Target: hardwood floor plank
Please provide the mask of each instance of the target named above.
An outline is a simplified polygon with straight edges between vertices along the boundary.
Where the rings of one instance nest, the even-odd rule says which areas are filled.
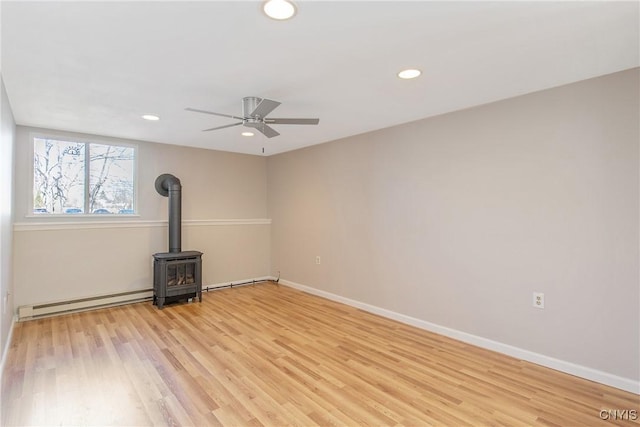
[[[480,425],[485,426],[596,426],[601,425],[640,426],[639,419],[600,419],[600,410],[636,410],[640,416],[639,396],[476,347],[292,289],[272,284],[261,284],[205,293],[201,303],[167,305],[162,311],[148,302],[17,323],[9,349],[2,385],[2,426],[45,425],[254,426],[444,426]]]

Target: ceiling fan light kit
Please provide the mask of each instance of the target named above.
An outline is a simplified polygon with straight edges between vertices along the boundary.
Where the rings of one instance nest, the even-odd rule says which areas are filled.
[[[273,124],[306,125],[316,125],[320,122],[318,118],[267,118],[266,116],[282,103],[257,97],[245,97],[242,101],[242,117],[192,108],[185,108],[189,111],[208,114],[240,120],[240,122],[225,125],[203,130],[204,131],[209,131],[242,125],[246,127],[254,128],[270,139],[281,134],[268,125]]]

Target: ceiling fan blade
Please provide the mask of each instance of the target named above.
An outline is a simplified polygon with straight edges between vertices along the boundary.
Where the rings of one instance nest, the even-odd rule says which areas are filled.
[[[316,125],[320,122],[318,118],[270,118],[268,119],[264,119],[265,123],[272,124],[285,124],[306,125]]]
[[[195,112],[213,115],[225,117],[232,118],[240,120],[244,120],[244,118],[225,114],[212,112],[204,110],[196,109],[187,107],[185,110],[193,112]]]
[[[264,123],[261,127],[257,127],[258,130],[263,133],[266,137],[271,138],[280,135],[276,130],[265,124]]]
[[[228,124],[230,125],[225,125],[208,129],[203,130],[203,132],[206,131],[210,131],[217,130],[221,129],[226,128],[237,126],[243,124],[243,122],[237,122],[239,123]]]
[[[263,134],[267,137],[270,138],[280,135],[277,131],[264,123],[260,122],[248,122],[250,123],[245,123],[245,126],[254,128]]]
[[[256,107],[250,114],[251,117],[260,116],[262,119],[282,103],[275,101],[267,99],[262,99]]]

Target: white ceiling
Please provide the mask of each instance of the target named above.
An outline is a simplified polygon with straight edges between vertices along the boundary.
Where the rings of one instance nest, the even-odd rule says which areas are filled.
[[[17,124],[253,154],[274,154],[639,66],[639,2],[476,2],[378,1],[299,1],[295,19],[281,23],[262,15],[259,1],[166,2],[1,2],[1,71]],[[273,125],[282,134],[274,138],[240,136],[241,126],[206,133],[200,130],[232,123],[236,120],[184,111],[190,107],[240,116],[242,97],[255,95],[283,102],[270,116],[275,117],[320,117],[319,126]],[[396,73],[407,66],[423,69],[421,78],[409,81],[398,80]],[[160,122],[142,121],[141,114],[160,115]]]

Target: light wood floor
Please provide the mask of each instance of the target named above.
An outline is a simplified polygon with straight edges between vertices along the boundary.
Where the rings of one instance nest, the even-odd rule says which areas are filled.
[[[639,410],[639,396],[614,389],[462,343],[275,284],[263,284],[205,293],[202,303],[171,305],[160,311],[149,302],[16,324],[2,385],[2,425],[145,425],[248,426],[322,425],[345,426],[378,425],[390,426],[537,425],[577,426],[600,425],[640,425],[640,422],[600,420],[601,409]]]

